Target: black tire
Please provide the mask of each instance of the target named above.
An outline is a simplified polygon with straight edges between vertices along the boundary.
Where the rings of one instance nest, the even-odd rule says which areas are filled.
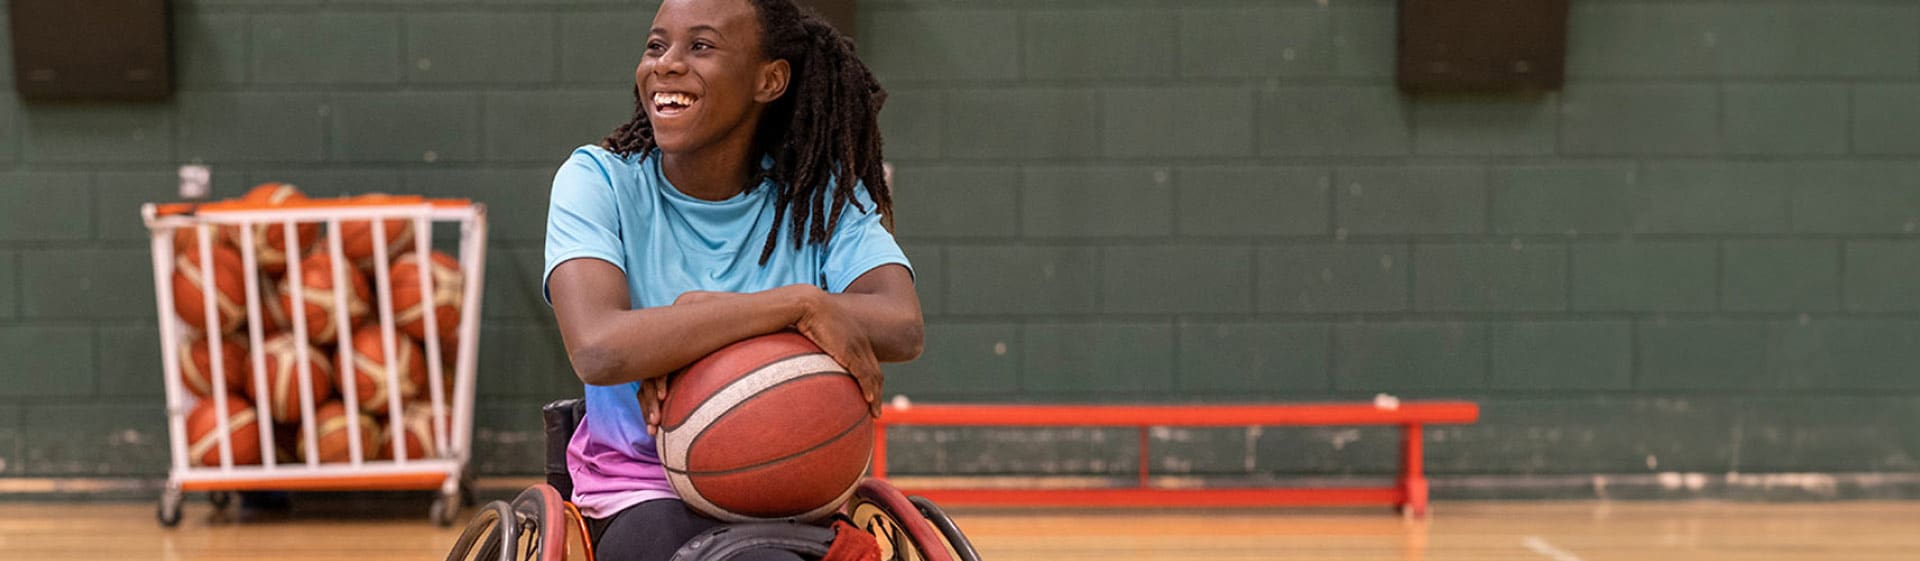
[[[920,496],[912,496],[908,498],[925,518],[935,526],[941,533],[946,545],[957,561],[981,561],[977,551],[949,516],[932,501]]]
[[[461,509],[457,495],[453,496],[443,494],[437,496],[430,506],[429,516],[433,523],[440,527],[452,527]]]
[[[795,552],[804,557],[817,559],[827,552],[835,535],[833,529],[796,523],[777,522],[721,525],[692,538],[674,553],[671,561],[727,561],[749,551],[770,549]]]
[[[156,509],[156,519],[163,527],[172,528],[177,526],[182,516],[182,504],[183,500],[181,491],[169,489],[163,492]]]
[[[503,501],[493,501],[482,507],[459,537],[447,557],[447,561],[465,561],[469,559],[477,561],[515,561],[514,552],[511,547],[502,547],[502,544],[518,544],[518,522],[511,506]],[[477,552],[477,556],[468,555]]]

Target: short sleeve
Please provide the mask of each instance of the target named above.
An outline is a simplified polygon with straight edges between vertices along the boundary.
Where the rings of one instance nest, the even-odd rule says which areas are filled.
[[[551,306],[551,295],[547,285],[553,270],[562,263],[579,258],[593,258],[606,261],[626,272],[621,241],[620,211],[612,180],[605,165],[594,156],[592,148],[584,147],[575,150],[555,174],[552,185],[545,243],[545,266],[543,276],[543,295]]]
[[[882,225],[881,218],[864,185],[858,185],[854,192],[858,206],[850,204],[844,211],[832,237],[828,242],[822,274],[827,283],[827,292],[842,294],[850,284],[869,271],[886,264],[898,263],[912,271],[912,266],[891,233]]]

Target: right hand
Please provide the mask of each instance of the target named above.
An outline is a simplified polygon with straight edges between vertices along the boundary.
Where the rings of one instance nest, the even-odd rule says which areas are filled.
[[[642,380],[640,390],[636,396],[641,406],[648,434],[657,435],[661,417],[660,408],[667,394],[668,383],[672,374]],[[682,305],[723,299],[739,295],[735,293],[704,291],[689,291],[676,298],[674,305]]]
[[[660,424],[661,406],[667,394],[668,381],[671,375],[664,375],[642,380],[640,390],[637,396],[641,406],[647,429],[648,435],[656,435]]]

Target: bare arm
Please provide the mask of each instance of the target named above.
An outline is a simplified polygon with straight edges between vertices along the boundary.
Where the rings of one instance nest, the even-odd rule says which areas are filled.
[[[597,259],[573,259],[556,267],[549,280],[555,316],[571,361],[582,382],[592,385],[613,385],[662,376],[680,368],[728,344],[788,327],[802,316],[808,297],[805,286],[787,287],[734,297],[693,299],[673,306],[632,309],[627,278],[617,266]]]
[[[924,346],[922,315],[910,272],[902,265],[885,265],[868,271],[849,285],[845,293],[831,294],[809,285],[795,285],[774,290],[796,294],[802,301],[800,314],[791,326],[806,336],[844,366],[858,381],[875,414],[879,411],[879,393],[883,380],[879,362],[904,362],[918,357]],[[680,302],[701,303],[713,301],[744,302],[768,293],[741,294],[699,292],[682,295]],[[642,395],[643,406],[658,396]],[[662,388],[654,387],[650,391],[661,393]]]
[[[595,259],[574,259],[556,267],[549,281],[556,318],[577,376],[588,385],[610,385],[645,380],[640,398],[651,433],[657,421],[657,403],[665,394],[664,376],[736,341],[792,327],[808,337],[847,368],[860,383],[873,413],[877,415],[882,374],[877,363],[913,360],[923,349],[922,315],[910,274],[900,265],[883,266],[863,274],[842,294],[829,294],[811,285],[792,285],[750,294],[695,292],[684,294],[671,306],[632,309],[626,276],[615,265]]]
[[[851,283],[843,294],[827,294],[827,300],[855,323],[864,327],[875,356],[880,362],[905,362],[917,358],[922,352],[924,339],[922,313],[911,274],[901,265],[891,264],[872,269]]]

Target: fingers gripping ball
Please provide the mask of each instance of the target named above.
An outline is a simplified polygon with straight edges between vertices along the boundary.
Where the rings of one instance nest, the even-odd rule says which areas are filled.
[[[268,411],[273,421],[285,423],[298,421],[301,414],[301,401],[297,343],[290,334],[281,334],[265,341],[262,346],[266,369],[266,388],[252,387],[252,397]],[[306,352],[309,370],[309,384],[315,405],[323,403],[333,396],[333,367],[325,352],[309,347]]]
[[[280,299],[290,318],[295,302],[305,305],[307,335],[312,343],[325,343],[334,341],[341,330],[336,327],[333,261],[327,252],[318,250],[300,262],[300,279],[288,278],[281,290]],[[345,309],[348,313],[349,329],[370,312],[371,288],[363,274],[348,265],[343,272],[347,282]]]
[[[181,344],[180,376],[184,386],[196,397],[207,398],[214,396],[212,354],[209,351],[207,341],[203,338],[190,338]],[[231,393],[239,392],[245,387],[246,381],[243,374],[250,371],[245,344],[241,343],[236,335],[221,339],[219,354],[221,358],[225,391]]]
[[[352,432],[345,404],[340,401],[331,401],[317,407],[315,415],[318,455],[310,454],[303,439],[299,444],[300,456],[303,461],[310,457],[317,458],[320,463],[347,462],[351,460],[352,443],[351,438]],[[363,413],[356,413],[363,461],[375,459],[373,451],[383,444],[375,419]]]
[[[418,254],[410,252],[395,259],[390,270],[390,287],[395,311],[395,321],[403,331],[419,340],[426,340],[425,318],[427,307],[421,295]],[[444,341],[452,338],[459,324],[462,287],[462,278],[458,262],[447,254],[436,251],[429,254],[430,269],[429,284],[431,294],[430,301],[435,314],[436,335]]]
[[[289,250],[284,223],[264,223],[251,225],[243,236],[252,236],[257,263],[262,271],[278,274],[285,271],[289,255],[303,255],[318,237],[319,223],[307,222],[295,224],[295,238]],[[293,185],[282,183],[265,183],[255,187],[240,200],[270,207],[279,207],[304,201],[308,198]],[[243,235],[238,225],[223,227],[223,236],[233,240],[236,248]]]
[[[398,388],[390,388],[385,350],[383,346],[381,329],[376,325],[368,325],[357,330],[352,334],[353,364],[356,385],[354,389],[360,410],[371,413],[384,413],[389,407],[388,398],[389,392],[397,393],[403,402],[421,396],[427,388],[428,374],[423,354],[412,340],[396,332],[394,365],[397,371]]]
[[[244,267],[240,255],[230,248],[216,244],[212,249],[212,281],[215,309],[222,332],[232,332],[241,325],[245,317]],[[207,282],[198,245],[176,252],[172,284],[174,307],[177,316],[192,327],[204,331],[208,324],[204,306]]]
[[[867,403],[854,379],[835,361],[801,334],[785,332],[740,341],[701,359],[676,376],[662,405],[661,432],[656,444],[672,485],[687,504],[712,517],[731,522],[784,519],[813,520],[831,513],[848,498],[869,463],[874,431]]]
[[[255,411],[250,402],[238,395],[228,395],[226,399],[225,415],[227,419],[228,440],[234,465],[248,465],[261,463],[261,455],[259,426]],[[219,419],[222,413],[214,399],[206,398],[198,401],[187,417],[186,424],[188,435],[188,457],[193,464],[203,466],[220,466]]]

